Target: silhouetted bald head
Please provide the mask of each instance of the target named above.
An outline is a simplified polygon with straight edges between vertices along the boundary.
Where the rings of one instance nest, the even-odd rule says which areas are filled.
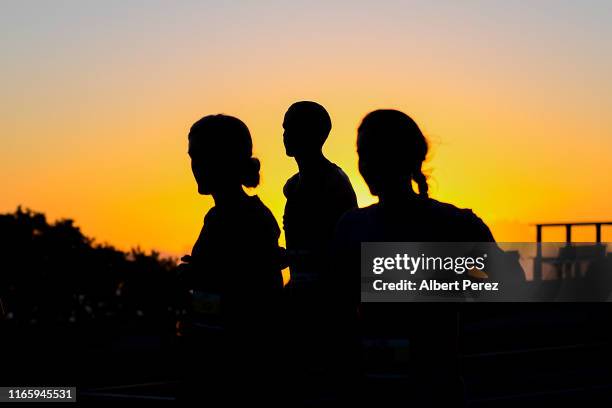
[[[283,123],[284,133],[283,137],[287,155],[291,157],[312,154],[320,151],[328,136],[331,130],[332,125],[330,116],[323,106],[315,102],[309,101],[300,101],[291,105],[285,114]]]

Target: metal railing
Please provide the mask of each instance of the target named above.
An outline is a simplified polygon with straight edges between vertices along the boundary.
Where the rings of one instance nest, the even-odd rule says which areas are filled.
[[[607,222],[586,222],[564,223],[545,223],[535,224],[536,228],[536,240],[537,244],[536,255],[534,259],[534,269],[533,280],[542,280],[542,266],[544,262],[553,260],[555,258],[547,258],[542,256],[542,235],[544,227],[565,227],[566,239],[566,247],[564,248],[572,247],[572,227],[579,226],[595,226],[595,245],[600,246],[602,242],[602,226],[608,226],[612,225],[612,221]]]

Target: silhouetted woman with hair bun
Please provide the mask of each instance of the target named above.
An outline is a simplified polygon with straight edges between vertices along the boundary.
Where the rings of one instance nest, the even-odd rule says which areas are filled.
[[[280,230],[273,215],[257,196],[249,196],[242,187],[256,187],[259,182],[260,163],[252,154],[252,140],[247,126],[237,118],[220,114],[203,117],[192,126],[188,137],[191,166],[200,194],[212,195],[215,204],[205,216],[203,227],[190,256],[183,257],[186,279],[193,290],[194,315],[208,327],[219,330],[221,335],[213,346],[210,340],[216,337],[206,332],[202,343],[196,342],[195,348],[205,349],[206,358],[200,363],[207,367],[195,367],[206,372],[207,400],[216,397],[232,401],[232,395],[213,395],[229,383],[240,388],[257,385],[253,392],[264,392],[263,385],[254,378],[264,381],[262,376],[252,372],[261,361],[271,362],[274,342],[272,331],[279,311],[275,309],[282,285],[278,241]],[[249,382],[241,385],[241,377]]]

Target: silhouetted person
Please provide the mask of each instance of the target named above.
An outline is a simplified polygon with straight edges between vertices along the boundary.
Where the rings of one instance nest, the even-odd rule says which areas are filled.
[[[323,154],[322,149],[332,127],[330,116],[322,105],[310,101],[299,101],[290,106],[284,117],[283,125],[284,131],[283,138],[287,156],[295,158],[299,171],[286,182],[283,190],[287,200],[283,219],[288,252],[293,255],[290,265],[291,279],[290,286],[294,288],[310,288],[319,285],[323,270],[322,259],[331,240],[337,221],[348,210],[357,207],[356,197],[349,179],[342,169],[327,159]]]
[[[357,148],[359,159],[359,169],[372,194],[379,198],[379,202],[368,207],[348,211],[339,222],[335,240],[339,258],[337,265],[341,272],[359,276],[360,244],[364,242],[493,242],[494,238],[486,224],[470,210],[437,201],[428,197],[428,184],[421,167],[428,150],[427,141],[416,123],[408,115],[396,110],[377,110],[366,115],[358,129]],[[423,385],[417,388],[430,393],[423,399],[449,398],[458,394],[453,392],[452,387],[458,389],[457,362],[456,358],[457,324],[456,306],[430,303],[424,304],[369,304],[361,304],[362,318],[375,320],[380,330],[397,331],[402,326],[411,325],[411,357],[416,364],[416,377]],[[354,285],[349,303],[359,304],[359,281],[353,278]],[[340,283],[353,279],[342,274],[337,289],[347,291]],[[418,187],[418,193],[412,189],[413,181]]]
[[[273,215],[257,196],[248,196],[242,186],[253,187],[258,186],[260,162],[252,156],[252,140],[247,126],[237,118],[223,115],[211,115],[198,120],[189,131],[189,153],[192,169],[200,194],[212,195],[215,205],[205,216],[203,228],[188,260],[190,285],[195,289],[194,296],[212,325],[219,325],[225,330],[217,350],[211,350],[207,355],[216,365],[207,360],[202,362],[204,366],[195,368],[209,373],[207,390],[215,392],[220,379],[241,387],[255,385],[253,392],[265,394],[271,391],[265,387],[275,388],[275,384],[265,384],[265,368],[257,365],[271,364],[274,352],[272,331],[277,313],[275,301],[282,286],[278,241],[280,230]],[[239,395],[227,392],[227,399]],[[230,385],[223,381],[222,386]]]
[[[377,241],[428,242],[494,242],[493,236],[484,222],[468,209],[460,209],[452,205],[429,198],[427,181],[422,169],[422,164],[426,157],[428,149],[427,141],[416,123],[404,113],[394,110],[377,110],[365,116],[358,130],[357,149],[359,160],[359,169],[372,194],[379,198],[379,202],[368,207],[353,210],[345,214],[338,229],[336,239],[354,242]],[[413,190],[412,181],[418,186],[418,193]]]
[[[329,247],[337,222],[344,212],[357,206],[356,196],[347,175],[335,164],[329,161],[323,154],[322,149],[332,127],[330,116],[323,106],[315,102],[301,101],[290,106],[284,117],[283,125],[284,131],[283,138],[287,156],[295,158],[299,171],[286,182],[283,190],[287,199],[283,219],[291,277],[288,287],[289,295],[288,310],[291,334],[287,342],[289,348],[288,353],[294,362],[295,385],[299,388],[291,392],[298,394],[316,393],[315,389],[320,389],[324,374],[329,372],[331,346],[328,327],[332,324],[324,292],[328,278],[325,274]]]

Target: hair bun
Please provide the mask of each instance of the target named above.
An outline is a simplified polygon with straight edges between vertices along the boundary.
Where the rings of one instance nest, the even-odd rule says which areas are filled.
[[[255,187],[259,184],[260,178],[260,160],[254,157],[251,157],[248,161],[245,166],[243,177],[242,184],[247,187]]]

